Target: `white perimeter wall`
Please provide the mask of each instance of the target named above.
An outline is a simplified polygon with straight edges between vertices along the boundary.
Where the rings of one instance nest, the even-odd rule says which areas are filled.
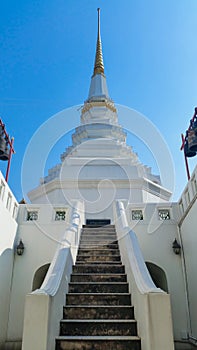
[[[174,335],[175,340],[181,340],[184,335],[188,333],[187,314],[187,307],[183,273],[181,255],[175,255],[172,248],[172,244],[175,238],[179,241],[178,228],[178,222],[180,218],[179,214],[178,205],[177,203],[164,203],[154,204],[150,203],[148,204],[132,204],[127,207],[127,216],[129,224],[132,229],[137,235],[139,242],[145,261],[156,265],[161,268],[165,272],[167,280],[168,288],[171,298]],[[168,209],[170,213],[170,220],[160,220],[158,214],[158,209]],[[132,210],[136,209],[141,209],[143,213],[143,220],[138,221],[132,220]]]
[[[9,313],[10,293],[12,276],[12,272],[14,256],[14,244],[17,226],[15,219],[17,214],[17,210],[18,204],[9,187],[5,181],[3,176],[0,171],[0,349],[6,338],[8,318]]]
[[[58,205],[53,207],[50,205],[28,205],[24,204],[19,207],[17,238],[18,242],[21,238],[25,247],[23,256],[15,256],[15,260],[13,272],[12,290],[7,336],[7,342],[16,341],[21,341],[22,337],[24,312],[25,298],[26,294],[32,292],[32,286],[35,273],[40,267],[51,262],[55,253],[56,248],[60,240],[69,224],[70,214],[70,209],[66,206],[60,206]],[[66,217],[66,221],[55,221],[55,209],[65,209],[67,213]],[[38,221],[27,221],[27,211],[38,210]]]
[[[180,230],[180,238],[182,242],[183,250],[182,258],[184,267],[186,288],[187,289],[188,305],[190,320],[190,327],[191,327],[189,335],[197,339],[197,166],[192,175],[191,179],[188,183],[179,202],[180,209],[182,216],[179,224]]]

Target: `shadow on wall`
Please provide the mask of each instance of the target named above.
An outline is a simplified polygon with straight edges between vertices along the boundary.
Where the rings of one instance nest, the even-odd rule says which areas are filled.
[[[146,265],[151,276],[156,286],[156,287],[160,288],[166,292],[168,293],[168,287],[166,275],[163,269],[157,265],[153,263],[149,262],[146,262]]]
[[[12,281],[13,262],[14,260],[14,250],[10,248],[6,248],[0,255],[0,349],[5,349],[5,343],[7,334],[7,330],[9,314],[10,296]]]
[[[50,265],[49,263],[47,264],[46,264],[37,269],[37,270],[34,275],[32,287],[32,291],[33,291],[40,288],[44,280]]]

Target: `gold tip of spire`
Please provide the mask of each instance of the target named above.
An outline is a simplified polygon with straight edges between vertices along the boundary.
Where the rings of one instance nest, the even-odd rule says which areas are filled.
[[[94,72],[93,76],[95,76],[97,74],[104,74],[104,66],[103,62],[102,47],[100,32],[100,8],[97,9],[98,13],[98,33],[97,40],[96,53],[94,67]]]

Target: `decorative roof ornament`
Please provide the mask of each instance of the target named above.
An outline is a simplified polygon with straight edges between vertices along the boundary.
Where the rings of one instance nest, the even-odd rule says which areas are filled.
[[[100,8],[97,9],[98,13],[98,33],[97,38],[96,53],[95,57],[94,70],[91,80],[88,98],[85,102],[86,106],[84,107],[87,107],[87,103],[93,102],[98,103],[109,101],[111,106],[113,103],[109,96],[106,79],[104,72],[104,68],[102,51],[102,47],[100,33]],[[114,104],[113,107],[113,112],[115,109]],[[90,107],[89,105],[88,108]]]
[[[104,65],[103,60],[102,47],[100,31],[100,8],[97,9],[98,13],[98,29],[97,42],[96,51],[94,67],[94,71],[93,76],[95,76],[97,74],[103,74],[104,76]]]

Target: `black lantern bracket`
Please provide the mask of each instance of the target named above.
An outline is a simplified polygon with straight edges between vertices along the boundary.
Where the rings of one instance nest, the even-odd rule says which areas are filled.
[[[24,252],[25,246],[24,248],[24,244],[21,238],[16,248],[16,252],[18,256],[22,256]]]
[[[179,243],[177,242],[176,237],[174,241],[173,240],[172,248],[175,254],[178,255],[181,253],[181,247]]]

